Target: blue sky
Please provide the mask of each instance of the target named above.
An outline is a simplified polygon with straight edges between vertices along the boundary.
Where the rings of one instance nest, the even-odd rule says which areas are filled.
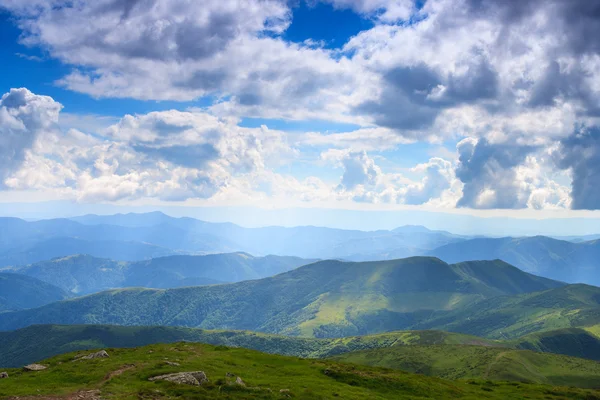
[[[531,0],[531,7],[515,8],[512,3],[493,0],[309,0],[250,0],[242,7],[234,1],[207,1],[201,5],[180,0],[82,0],[77,7],[65,0],[19,2],[0,0],[0,94],[0,201],[59,201],[71,204],[134,207],[234,207],[430,211],[484,216],[595,217],[600,204],[600,44],[593,33],[600,30],[587,1]],[[581,29],[570,29],[576,19]]]

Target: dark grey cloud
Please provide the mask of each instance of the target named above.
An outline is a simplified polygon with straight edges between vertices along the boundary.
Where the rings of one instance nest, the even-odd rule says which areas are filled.
[[[572,174],[572,181],[571,194],[572,200],[571,207],[574,209],[580,209],[595,210],[600,209],[600,128],[595,127],[593,128],[582,128],[577,130],[569,137],[562,140],[558,149],[554,154],[554,159],[558,167],[562,169],[570,169]]]
[[[600,6],[600,2],[596,0],[466,0],[467,8],[472,16],[487,19],[499,18],[506,25],[525,22],[537,11],[542,8],[548,11],[551,23],[554,29],[554,33],[558,33],[567,39],[566,49],[575,54],[592,53],[600,53]]]
[[[451,74],[444,78],[428,66],[423,64],[411,67],[396,67],[386,72],[383,77],[384,87],[381,97],[376,101],[368,101],[358,106],[355,111],[373,116],[376,124],[399,130],[416,130],[430,127],[439,113],[444,109],[467,103],[475,103],[479,101],[494,98],[498,92],[498,82],[497,73],[487,61],[483,60],[472,64],[465,74],[459,75]],[[435,90],[443,90],[439,96],[435,96]]]
[[[551,61],[546,69],[544,76],[532,88],[532,94],[528,105],[535,107],[553,106],[558,99],[572,99],[578,101],[584,108],[584,114],[592,116],[600,116],[600,95],[594,92],[586,80],[589,76],[589,72],[584,71],[579,65],[575,65],[567,69],[562,69],[557,61]]]
[[[534,151],[535,147],[509,144],[493,144],[484,139],[480,139],[477,143],[470,141],[463,141],[458,145],[459,162],[455,172],[457,178],[464,183],[462,198],[457,203],[457,207],[513,209],[526,207],[529,196],[529,191],[521,186],[516,178],[515,168],[524,162],[528,154]],[[489,193],[483,202],[481,196],[485,192]]]

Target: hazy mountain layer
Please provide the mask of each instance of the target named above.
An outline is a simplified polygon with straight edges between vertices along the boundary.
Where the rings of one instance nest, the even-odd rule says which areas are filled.
[[[256,257],[243,253],[231,253],[200,256],[170,256],[135,262],[121,262],[84,255],[69,256],[15,268],[15,272],[31,276],[58,286],[72,293],[87,294],[115,288],[133,287],[170,288],[211,284],[262,278],[284,272],[315,261],[291,257],[270,256],[264,257]]]
[[[575,243],[541,236],[521,238],[479,238],[445,245],[427,253],[451,263],[469,260],[484,260],[501,259],[527,272],[546,277],[571,283],[585,283],[600,286],[600,240]]]

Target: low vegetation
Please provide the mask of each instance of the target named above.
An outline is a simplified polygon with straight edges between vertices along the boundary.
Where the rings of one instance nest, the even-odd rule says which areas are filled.
[[[79,354],[73,353],[62,355],[41,362],[47,369],[34,372],[12,369],[7,371],[10,377],[0,380],[0,398],[58,399],[67,397],[89,399],[99,398],[114,399],[160,399],[177,398],[200,399],[333,399],[504,399],[511,398],[600,400],[600,391],[526,383],[483,380],[452,381],[388,369],[348,364],[327,360],[309,360],[268,354],[246,349],[186,343],[173,343],[130,349],[107,349],[109,357],[74,361]],[[185,371],[204,371],[209,381],[198,387],[150,379],[157,376]],[[238,376],[244,385],[235,383]]]
[[[600,363],[590,360],[553,354],[547,354],[524,350],[514,350],[509,348],[445,344],[447,345],[433,345],[399,346],[348,353],[334,357],[335,360],[397,369],[454,380],[472,378],[492,380],[531,382],[555,385],[600,388]]]

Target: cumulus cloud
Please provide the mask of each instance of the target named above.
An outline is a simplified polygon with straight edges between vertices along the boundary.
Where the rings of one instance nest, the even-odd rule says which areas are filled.
[[[20,89],[13,89],[8,93],[4,94],[0,100],[0,186],[4,179],[19,168],[25,160],[26,152],[33,146],[35,141],[42,133],[56,129],[59,113],[62,106],[49,97],[35,95],[25,88]]]
[[[573,125],[598,126],[600,122],[600,44],[599,5],[586,0],[528,0],[519,2],[490,0],[430,0],[417,6],[414,1],[370,0],[323,0],[338,9],[349,9],[372,21],[374,26],[355,35],[340,49],[328,49],[310,40],[300,43],[287,42],[283,34],[293,20],[292,3],[275,0],[224,1],[148,0],[77,0],[0,0],[0,7],[11,13],[22,32],[21,43],[41,48],[46,56],[62,61],[71,71],[58,82],[62,86],[97,97],[127,97],[141,99],[186,101],[209,95],[216,100],[203,112],[127,116],[103,135],[142,163],[159,159],[172,174],[176,167],[180,177],[162,188],[204,197],[232,186],[235,175],[259,173],[281,150],[269,151],[270,143],[282,143],[265,131],[250,133],[227,121],[227,117],[247,117],[336,120],[361,125],[356,131],[331,134],[315,132],[294,138],[296,145],[338,149],[346,154],[346,167],[340,159],[336,164],[348,171],[339,186],[363,201],[419,202],[462,189],[458,206],[481,208],[543,208],[568,205],[562,183],[543,178],[549,166],[539,155],[561,142],[558,168],[573,172],[572,208],[590,208],[584,176],[574,158],[568,155]],[[459,147],[459,160],[454,179],[446,164],[435,162],[419,171],[422,179],[407,183],[404,177],[376,171],[375,154],[417,141],[464,140]],[[101,169],[126,178],[118,193],[140,193],[127,181],[143,179],[127,174],[126,161],[107,159],[91,172],[90,183]],[[2,169],[13,171],[25,163],[35,164],[26,150],[15,152],[14,165],[4,159]],[[37,140],[33,139],[5,146],[27,149]],[[152,180],[168,181],[154,165]],[[37,167],[60,175],[54,167],[38,161]],[[209,178],[219,171],[217,188]],[[204,171],[206,175],[194,175],[191,171]],[[245,186],[237,181],[240,193]],[[189,179],[197,184],[183,185]]]
[[[0,105],[0,125],[1,171],[7,188],[15,190],[54,190],[63,195],[86,201],[114,201],[126,199],[155,198],[166,200],[185,200],[189,198],[210,198],[230,185],[232,181],[245,174],[260,173],[266,169],[266,164],[276,165],[281,158],[293,158],[295,151],[285,143],[285,136],[282,132],[261,128],[244,128],[237,126],[233,120],[223,120],[202,112],[165,111],[133,116],[128,114],[115,124],[92,135],[72,129],[66,132],[61,131],[57,125],[61,106],[49,97],[35,95],[25,89],[16,89],[3,96]]]
[[[456,170],[456,176],[464,183],[463,194],[457,205],[461,207],[486,208],[522,208],[526,207],[530,192],[528,187],[523,187],[517,179],[516,168],[524,162],[527,156],[533,149],[526,146],[513,146],[506,144],[491,144],[485,139],[465,139],[457,145],[459,156],[459,164]]]
[[[600,129],[596,127],[594,128],[582,128],[578,129],[570,136],[562,140],[553,155],[559,168],[570,170],[572,175],[572,188],[571,193],[572,201],[571,205],[573,209],[580,209],[595,210],[600,209]]]
[[[373,159],[368,156],[365,151],[361,152],[348,152],[340,161],[343,167],[344,171],[343,175],[341,179],[340,188],[346,190],[352,190],[359,186],[376,186],[381,175],[381,170],[375,163]]]
[[[436,157],[431,159],[426,163],[420,164],[413,168],[413,171],[420,173],[424,176],[421,181],[414,184],[409,185],[403,195],[405,204],[417,205],[426,203],[432,200],[441,198],[445,191],[449,190],[455,180],[454,172],[452,164],[448,161],[441,158]]]
[[[456,184],[452,162],[436,157],[429,160],[428,162],[416,165],[410,172],[420,178],[416,181],[397,173],[385,173],[381,168],[365,151],[355,151],[331,149],[321,154],[322,159],[333,163],[343,170],[340,182],[335,188],[338,198],[361,202],[418,205],[426,204],[433,201],[446,206],[453,207],[456,201],[456,190],[460,189]]]

